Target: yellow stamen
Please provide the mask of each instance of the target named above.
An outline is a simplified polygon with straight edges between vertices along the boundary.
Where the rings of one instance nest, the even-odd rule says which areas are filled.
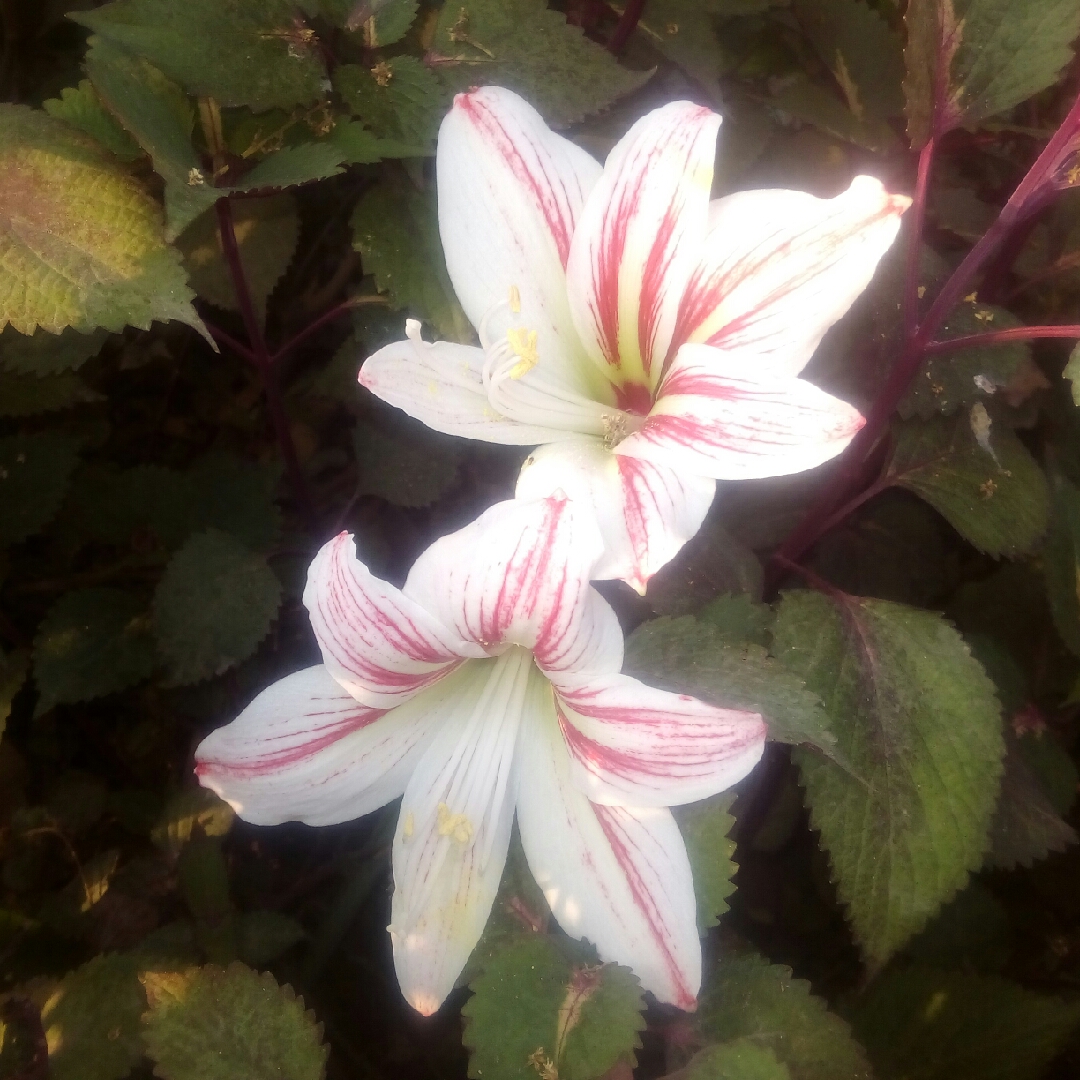
[[[471,839],[473,832],[473,825],[464,813],[453,814],[447,804],[440,802],[437,807],[437,831],[440,836],[450,836],[459,843],[464,844]]]
[[[405,840],[409,839],[413,836],[415,829],[415,824],[413,812],[409,811],[405,816],[402,828],[402,836]]]
[[[512,327],[507,332],[507,339],[514,353],[519,359],[509,373],[511,379],[519,379],[536,365],[539,359],[537,348],[538,332],[524,328]]]
[[[509,305],[512,313],[517,314],[521,313],[521,298],[519,288],[515,285],[511,285],[509,291]]]
[[[972,292],[963,298],[964,302],[975,303],[977,299],[977,292]]]

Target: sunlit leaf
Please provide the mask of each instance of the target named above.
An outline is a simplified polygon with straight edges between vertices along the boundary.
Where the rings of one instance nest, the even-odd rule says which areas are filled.
[[[812,823],[829,853],[839,893],[868,963],[875,969],[916,933],[980,864],[998,792],[1004,750],[1000,709],[993,687],[957,632],[938,615],[891,602],[846,596],[831,600],[813,592],[790,592],[782,599],[775,628],[774,652],[822,698],[841,748],[858,774],[858,778],[819,755],[793,751],[806,789]]]
[[[177,319],[205,332],[190,303],[191,297],[177,252],[164,243],[159,208],[149,194],[95,141],[46,114],[22,106],[0,105],[0,265],[0,326],[9,322],[20,332],[30,334],[38,326],[55,334],[68,325],[84,331],[100,326],[113,331],[131,325],[147,329],[153,320]]]
[[[736,845],[728,836],[735,822],[729,811],[735,795],[724,793],[711,799],[675,809],[675,815],[686,846],[692,869],[697,906],[698,929],[703,933],[718,922],[719,916],[728,910],[727,898],[736,890],[732,879],[738,867],[733,858]]]
[[[132,161],[142,156],[143,150],[102,103],[95,89],[88,80],[81,80],[77,87],[62,90],[61,97],[43,101],[43,108],[50,115],[57,119],[65,121],[93,138],[123,161]]]

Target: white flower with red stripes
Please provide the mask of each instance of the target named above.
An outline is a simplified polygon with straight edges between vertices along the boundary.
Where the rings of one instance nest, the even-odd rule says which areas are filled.
[[[449,275],[462,306],[478,332],[481,348],[421,340],[418,323],[407,323],[407,340],[389,345],[366,360],[358,378],[375,394],[441,432],[494,442],[543,445],[528,459],[517,493],[531,498],[561,490],[593,507],[607,547],[595,577],[624,579],[640,590],[699,528],[713,497],[716,482],[789,474],[817,466],[842,451],[864,420],[855,409],[798,378],[827,330],[862,292],[897,233],[908,198],[888,194],[877,180],[860,175],[839,197],[825,201],[797,191],[745,191],[709,203],[719,115],[689,102],[674,102],[643,117],[614,148],[603,167],[577,146],[549,130],[533,108],[506,89],[487,87],[458,95],[440,130],[437,158],[439,224]]]
[[[758,714],[712,707],[688,696],[659,691],[620,673],[624,639],[613,611],[588,582],[603,543],[591,518],[563,496],[497,503],[466,528],[439,540],[418,558],[401,590],[378,579],[356,558],[352,537],[343,533],[322,548],[311,566],[304,598],[324,661],[269,686],[233,722],[206,737],[196,752],[198,778],[252,823],[270,825],[293,819],[321,826],[348,821],[402,797],[393,850],[394,890],[390,928],[399,983],[407,1000],[422,1013],[433,1013],[452,989],[489,916],[505,862],[515,811],[525,855],[556,919],[570,935],[591,940],[602,958],[629,966],[660,1000],[690,1009],[699,989],[701,964],[692,875],[682,838],[668,807],[712,796],[746,775],[762,754],[766,729]]]

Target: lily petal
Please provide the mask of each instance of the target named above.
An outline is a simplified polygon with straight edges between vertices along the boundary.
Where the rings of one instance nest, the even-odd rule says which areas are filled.
[[[656,387],[674,330],[682,293],[700,257],[707,224],[719,116],[691,102],[673,102],[639,120],[612,151],[582,213],[571,246],[567,275],[572,316],[586,350],[614,385],[626,392],[636,387]]]
[[[744,480],[791,474],[813,468],[842,452],[865,421],[852,406],[797,378],[754,374],[743,359],[705,345],[687,345],[682,347],[660,388],[654,408],[642,427],[616,446],[616,453],[719,479]]]
[[[525,650],[515,649],[494,660],[473,661],[439,688],[440,726],[406,787],[393,848],[394,890],[390,928],[399,983],[407,1000],[425,1016],[436,1010],[448,994],[486,924],[505,864],[517,791],[513,760],[521,721],[529,722],[534,695],[529,694],[530,680],[543,681]]]
[[[198,781],[229,803],[243,819],[258,825],[273,825],[295,819],[317,827],[352,820],[381,807],[401,795],[430,734],[433,723],[428,712],[407,707],[390,713],[358,704],[320,665],[297,672],[269,686],[232,722],[206,736],[195,752]]]
[[[571,758],[572,775],[580,790],[594,803],[640,806],[673,806],[703,799],[724,790],[743,779],[761,758],[767,730],[760,714],[742,710],[715,708],[694,698],[653,688],[625,675],[585,676],[561,674],[550,676],[556,690],[555,707]]]
[[[592,508],[605,543],[605,553],[592,571],[593,579],[623,579],[643,595],[651,576],[664,566],[699,529],[715,495],[715,480],[690,473],[678,473],[664,465],[612,453],[599,439],[582,439],[541,446],[526,459],[517,483],[516,498],[544,497],[560,489],[581,506]]]
[[[495,504],[466,527],[433,543],[415,562],[403,590],[406,596],[427,610],[455,634],[495,654],[511,644],[532,649],[541,667],[577,654],[587,610],[590,571],[602,552],[602,540],[591,519],[561,494],[546,499],[526,501],[513,500]]]
[[[684,342],[703,343],[752,355],[759,371],[796,376],[811,358],[826,331],[846,313],[869,283],[880,260],[897,236],[901,216],[912,200],[888,193],[877,179],[859,175],[845,193],[826,201],[798,191],[766,190],[739,192],[711,204],[704,256],[682,298],[671,354]]]
[[[485,654],[474,645],[465,641],[393,586],[374,577],[356,557],[353,536],[343,532],[323,546],[310,566],[303,598],[329,674],[358,701],[373,707],[388,708],[401,703],[420,690],[444,677],[465,657]]]
[[[410,319],[407,325],[408,339],[387,345],[366,359],[359,372],[358,381],[375,395],[435,430],[454,436],[511,445],[531,445],[567,438],[569,433],[558,428],[519,423],[500,414],[491,407],[482,377],[485,355],[482,349],[440,341],[431,343],[421,340],[419,324]]]
[[[582,149],[551,131],[534,108],[512,92],[498,87],[483,87],[458,95],[440,130],[436,161],[440,230],[450,279],[465,311],[484,339],[483,323],[498,306],[506,310],[513,288],[521,324],[536,333],[541,365],[555,369],[579,393],[589,384],[576,360],[582,352],[571,319],[566,294],[565,267],[577,221],[588,194],[601,175],[601,166]]]
[[[591,803],[574,783],[569,755],[555,717],[549,714],[547,722],[522,729],[518,789],[518,825],[528,864],[561,927],[571,936],[592,941],[602,960],[627,965],[659,1000],[693,1010],[701,979],[701,959],[692,876],[682,837],[668,809],[607,807]]]

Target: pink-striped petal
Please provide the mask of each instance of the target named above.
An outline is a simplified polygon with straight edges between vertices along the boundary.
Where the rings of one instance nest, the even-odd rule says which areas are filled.
[[[581,215],[570,251],[567,274],[572,316],[587,352],[616,387],[626,394],[657,386],[671,339],[683,290],[700,257],[707,224],[719,116],[690,102],[674,102],[641,118],[613,149]]]
[[[419,325],[409,320],[409,339],[387,345],[365,360],[358,376],[360,384],[382,399],[435,430],[454,436],[510,445],[532,445],[570,437],[571,433],[556,428],[523,423],[507,418],[493,409],[483,383],[484,351],[478,348],[445,342],[427,343],[420,338]]]
[[[587,676],[561,674],[550,677],[556,690],[555,702],[560,726],[570,753],[574,780],[591,802],[615,805],[648,806],[675,806],[705,798],[731,787],[749,773],[763,753],[767,729],[761,715],[743,710],[715,708],[691,697],[655,689],[625,675]]]
[[[390,928],[399,983],[408,1002],[425,1015],[435,1011],[449,993],[486,924],[505,862],[516,797],[515,751],[522,722],[535,723],[536,694],[530,692],[530,681],[544,682],[525,650],[513,649],[494,660],[472,661],[438,688],[423,695],[439,711],[441,724],[405,789],[393,850],[394,890]]]
[[[685,342],[707,343],[730,352],[747,353],[758,371],[796,376],[808,362],[826,332],[848,309],[869,283],[880,260],[898,234],[901,215],[911,202],[906,196],[890,195],[877,179],[859,175],[845,193],[826,201],[798,191],[770,190],[740,192],[712,203],[704,255],[683,296],[670,354]]]
[[[359,704],[319,665],[286,677],[262,691],[234,721],[208,735],[195,751],[196,771],[200,783],[231,804],[241,818],[254,824],[271,825],[294,819],[315,826],[335,824],[362,816],[399,797],[431,734],[433,720],[427,712],[407,706],[389,713]]]
[[[559,667],[580,654],[588,615],[589,579],[592,567],[602,552],[602,541],[589,514],[582,513],[562,494],[539,500],[514,500],[495,504],[464,529],[436,541],[415,562],[402,591],[462,638],[496,654],[510,644],[534,650],[538,664]]]
[[[530,725],[521,735],[517,812],[520,835],[529,866],[561,927],[573,938],[585,938],[594,944],[602,960],[628,965],[658,1000],[693,1010],[702,974],[692,874],[681,835],[668,809],[608,807],[589,802],[573,781],[570,758],[554,715],[545,724]]]
[[[666,564],[699,529],[715,494],[715,480],[688,473],[680,474],[663,465],[612,453],[599,439],[583,439],[542,446],[526,459],[515,490],[518,498],[540,498],[561,489],[579,505],[593,509],[606,551],[593,570],[593,579],[623,579],[643,595],[650,577]]]
[[[718,479],[743,480],[791,474],[816,467],[843,451],[865,420],[852,406],[795,377],[757,376],[743,358],[707,346],[683,345],[662,384],[654,408],[642,427],[617,446],[615,453]]]
[[[374,577],[356,557],[353,536],[343,532],[322,547],[310,567],[303,599],[328,672],[346,690],[361,703],[378,708],[391,708],[447,674],[465,657],[485,654],[464,640],[396,588]]]
[[[519,324],[537,333],[537,349],[543,365],[562,376],[570,386],[582,393],[590,382],[567,304],[565,267],[577,221],[588,194],[602,173],[601,166],[582,149],[551,131],[534,108],[512,92],[498,87],[483,87],[458,95],[440,130],[436,162],[440,231],[450,278],[464,310],[479,331],[494,311],[507,311],[512,289],[520,305]]]

